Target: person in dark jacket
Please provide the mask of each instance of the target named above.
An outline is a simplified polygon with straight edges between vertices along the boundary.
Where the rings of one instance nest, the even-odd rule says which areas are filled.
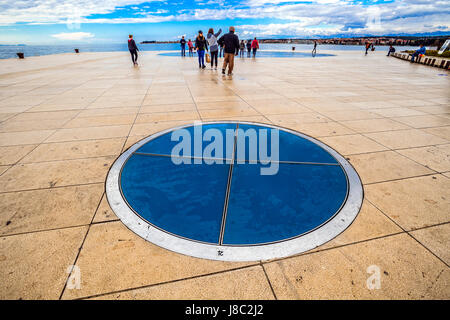
[[[245,49],[246,48],[244,40],[241,40],[240,45],[240,57],[242,58],[244,57]]]
[[[391,53],[395,53],[396,49],[391,45],[390,44],[390,48],[389,48],[387,56],[390,56]]]
[[[228,75],[232,75],[234,64],[234,57],[239,54],[240,43],[238,36],[234,34],[235,29],[232,25],[229,29],[229,33],[226,34],[221,37],[218,42],[219,44],[224,46],[224,61],[222,69],[222,74],[224,74],[228,64]]]
[[[186,41],[183,35],[180,41],[181,49],[181,56],[185,57],[183,56],[185,56],[185,51]]]
[[[250,58],[251,52],[251,40],[250,39],[248,40],[247,41],[246,45],[247,49],[247,57]]]
[[[222,58],[223,57],[223,53],[224,45],[223,44],[219,44],[219,57]]]
[[[200,30],[198,33],[198,35],[195,41],[195,47],[197,51],[199,65],[199,69],[200,68],[204,69],[205,67],[204,59],[205,53],[205,49],[207,52],[208,48],[208,45],[206,39],[203,35],[202,31]]]
[[[139,50],[134,40],[132,35],[129,35],[128,44],[128,48],[130,52],[132,59],[132,61],[134,65],[138,65],[137,62],[138,56],[137,51],[139,51]]]

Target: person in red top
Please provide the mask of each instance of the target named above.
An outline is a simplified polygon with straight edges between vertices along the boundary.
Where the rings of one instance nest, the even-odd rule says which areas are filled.
[[[189,52],[189,56],[193,56],[193,44],[190,38],[188,42],[187,45],[188,43]]]
[[[365,55],[369,54],[368,53],[369,47],[370,49],[371,43],[370,42],[366,42],[365,47],[366,48]]]
[[[255,58],[256,52],[258,48],[259,50],[259,44],[256,38],[257,37],[255,37],[251,44],[251,47],[253,51],[253,58]]]

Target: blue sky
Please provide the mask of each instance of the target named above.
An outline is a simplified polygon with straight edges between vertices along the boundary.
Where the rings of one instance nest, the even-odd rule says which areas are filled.
[[[200,29],[206,31],[209,27],[226,28],[231,25],[235,26],[239,35],[243,37],[257,36],[266,38],[277,37],[289,37],[312,38],[318,37],[380,35],[391,34],[450,34],[450,0],[322,0],[297,1],[287,0],[230,0],[198,0],[180,1],[153,0],[147,1],[129,0],[3,0],[0,3],[0,43],[6,44],[25,43],[56,43],[123,42],[129,33],[134,34],[137,40],[174,40],[183,35],[191,38]]]

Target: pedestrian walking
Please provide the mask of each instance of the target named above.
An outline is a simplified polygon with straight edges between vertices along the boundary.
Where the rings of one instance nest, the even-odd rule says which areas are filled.
[[[240,57],[243,58],[244,58],[245,52],[245,48],[246,48],[244,40],[241,40],[240,45]]]
[[[210,28],[207,35],[207,40],[208,42],[211,55],[211,69],[215,68],[215,70],[217,70],[219,46],[217,40],[222,31],[222,29],[221,29],[216,33],[214,33],[214,29]]]
[[[234,66],[234,58],[239,52],[240,44],[238,36],[234,33],[236,29],[232,26],[229,27],[229,32],[221,37],[218,42],[219,44],[224,46],[224,61],[222,69],[222,74],[224,74],[228,66],[228,75],[232,75],[232,73]]]
[[[186,41],[184,37],[183,35],[180,41],[181,49],[181,56],[184,57],[185,57],[185,51]]]
[[[251,47],[253,51],[253,58],[255,58],[257,50],[259,49],[259,44],[256,38],[256,36],[252,42]]]
[[[200,30],[198,33],[198,35],[195,41],[195,47],[197,51],[199,66],[199,68],[205,69],[205,63],[204,61],[205,51],[209,50],[208,49],[208,45],[206,40],[204,36],[202,31]]]
[[[249,41],[248,39],[246,43],[247,51],[247,57],[250,58],[251,54],[251,44],[252,40],[250,38]]]
[[[315,57],[316,56],[317,48],[317,41],[314,41],[314,46],[312,52],[312,56]]]
[[[369,48],[371,47],[371,43],[370,42],[366,42],[365,47],[366,48],[365,55],[369,54],[368,53]]]
[[[189,53],[189,57],[192,57],[193,55],[193,44],[191,40],[192,39],[189,39],[187,44],[188,44]]]
[[[133,65],[138,65],[137,61],[138,57],[138,53],[137,53],[139,50],[133,38],[133,35],[129,35],[128,44],[128,48],[130,52],[132,59]]]

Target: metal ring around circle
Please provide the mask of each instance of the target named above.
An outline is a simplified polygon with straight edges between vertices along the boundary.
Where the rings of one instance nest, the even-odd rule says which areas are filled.
[[[356,171],[346,159],[326,144],[304,134],[285,128],[264,123],[237,121],[211,121],[200,123],[204,125],[211,124],[235,123],[260,126],[281,130],[308,140],[319,146],[333,156],[341,166],[347,176],[348,184],[348,194],[345,202],[337,213],[324,224],[311,231],[297,237],[273,243],[257,245],[237,246],[209,244],[187,239],[170,234],[152,225],[140,217],[129,207],[120,190],[120,176],[122,168],[128,159],[135,151],[148,142],[160,136],[175,130],[190,127],[195,124],[188,124],[168,129],[149,136],[133,145],[118,157],[108,172],[106,183],[106,193],[109,204],[113,211],[130,230],[146,240],[168,250],[194,257],[222,261],[250,261],[267,260],[286,257],[305,252],[315,248],[331,240],[348,228],[357,216],[361,208],[364,194],[361,181]]]

